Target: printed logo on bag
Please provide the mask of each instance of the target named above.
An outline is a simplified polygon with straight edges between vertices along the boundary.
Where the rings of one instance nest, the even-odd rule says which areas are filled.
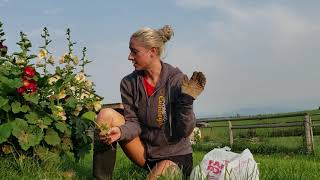
[[[165,97],[161,95],[160,95],[158,99],[158,107],[157,118],[157,122],[160,127],[162,127],[162,126],[167,119],[166,108],[166,104]]]
[[[211,172],[216,175],[220,175],[221,173],[221,171],[225,165],[227,165],[229,161],[223,160],[225,161],[219,161],[209,160],[207,168],[207,170]]]

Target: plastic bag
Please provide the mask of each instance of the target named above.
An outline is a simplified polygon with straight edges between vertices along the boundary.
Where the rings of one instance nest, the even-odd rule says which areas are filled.
[[[224,179],[231,180],[259,180],[259,173],[257,165],[249,149],[245,149],[242,153],[238,154],[239,153],[230,152],[230,147],[226,147],[222,148],[216,148],[206,154],[200,164],[194,168],[189,179],[194,180],[203,180],[207,178],[209,180],[226,180]]]

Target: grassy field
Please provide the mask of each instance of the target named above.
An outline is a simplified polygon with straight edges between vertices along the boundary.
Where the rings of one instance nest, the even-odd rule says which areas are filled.
[[[76,164],[71,156],[67,156],[61,161],[56,163],[50,160],[46,163],[39,164],[28,158],[17,160],[13,158],[9,159],[1,159],[0,174],[1,179],[91,179],[92,165],[92,154],[88,154],[83,160]],[[308,155],[292,153],[277,153],[268,155],[264,154],[253,153],[255,159],[258,164],[261,179],[272,180],[280,179],[281,180],[298,180],[303,179],[307,180],[314,179],[320,179],[320,159],[319,152],[315,155]],[[139,168],[130,161],[124,154],[120,148],[117,149],[117,159],[114,174],[113,173],[114,179],[121,179],[125,180],[130,179],[136,179],[138,180],[146,178],[148,171]],[[199,164],[206,152],[198,150],[193,153],[194,161],[194,165]],[[317,153],[319,150],[319,146],[317,146]]]
[[[301,135],[302,128],[285,128],[263,129],[258,129],[254,132],[246,130],[240,130],[235,132],[235,143],[231,151],[240,152],[246,148],[249,148],[258,164],[260,175],[260,179],[273,180],[309,180],[320,179],[320,131],[319,127],[314,127],[314,133],[315,155],[306,155],[304,152],[302,136],[293,136],[296,135]],[[7,158],[0,157],[0,179],[91,179],[92,169],[92,152],[78,163],[75,162],[71,155],[61,158],[60,160],[49,158],[46,162],[38,163],[27,157],[13,157]],[[222,147],[228,144],[228,128],[215,128],[202,131],[202,142],[198,145],[194,146],[194,166],[200,163],[204,155],[209,151],[216,147]],[[117,149],[117,160],[113,177],[117,180],[138,179],[146,179],[148,172],[134,165],[124,154],[120,148]],[[302,120],[294,118],[283,118],[281,119],[263,120],[269,123],[272,122],[284,122]],[[312,116],[312,120],[320,119],[320,115]],[[223,121],[215,124],[223,125]],[[244,122],[236,122],[240,124]]]
[[[45,166],[35,163],[31,160],[24,160],[22,169],[16,162],[6,159],[1,161],[0,175],[1,179],[91,179],[92,161],[90,154],[87,157],[78,163],[73,162],[71,159],[67,159],[61,164],[48,163]],[[320,158],[317,156],[311,156],[291,154],[284,154],[264,155],[254,154],[255,160],[259,163],[260,179],[298,180],[303,179],[308,180],[313,179],[320,179]],[[117,159],[114,175],[114,179],[121,179],[125,180],[130,179],[145,179],[148,172],[139,168],[127,159],[121,150],[118,150]],[[205,153],[202,151],[196,151],[194,154],[194,163],[197,164],[201,161]]]

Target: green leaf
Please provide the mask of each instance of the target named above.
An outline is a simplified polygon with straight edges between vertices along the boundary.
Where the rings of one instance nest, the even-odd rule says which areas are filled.
[[[40,143],[40,142],[43,138],[43,133],[41,129],[36,126],[32,125],[28,125],[28,124],[25,120],[18,118],[15,119],[15,120],[11,122],[12,124],[12,133],[18,140],[19,144],[22,149],[26,151],[27,150],[31,147],[36,145]]]
[[[26,58],[28,59],[33,59],[37,57],[37,55],[31,55]]]
[[[1,82],[5,84],[7,84],[9,80],[8,78],[4,76],[0,76],[0,82]]]
[[[55,92],[58,92],[63,84],[64,80],[65,79],[60,79],[57,81],[56,82],[54,85],[54,88]]]
[[[18,56],[23,56],[23,53],[21,52],[16,52],[12,54]],[[22,43],[15,43],[19,45]]]
[[[44,137],[45,142],[49,144],[50,145],[57,145],[59,144],[61,140],[57,132],[52,129],[48,129],[46,132],[45,139]]]
[[[11,135],[12,127],[11,123],[9,123],[11,122],[0,125],[0,144],[6,141],[7,141],[7,140],[10,136]]]
[[[12,124],[12,134],[16,137],[18,137],[22,131],[25,131],[23,130],[28,129],[28,125],[26,121],[22,119],[18,118],[15,119],[15,120],[11,122]]]
[[[10,74],[17,76],[21,76],[22,72],[21,68],[14,66],[12,67],[10,67]],[[21,82],[21,79],[20,80]]]
[[[77,100],[75,98],[71,97],[69,97],[66,101],[66,106],[71,108],[75,108],[77,104]]]
[[[21,87],[22,85],[21,78],[16,78],[12,80],[11,79],[9,86],[15,89]]]
[[[62,122],[59,122],[55,123],[56,128],[61,132],[64,133],[68,128],[66,123]]]
[[[45,77],[40,77],[38,81],[37,82],[37,83],[39,87],[46,86],[47,84],[47,82],[49,78],[49,76],[43,76]]]
[[[55,71],[57,75],[59,75],[63,74],[63,70],[58,66],[57,66]]]
[[[1,107],[7,104],[8,103],[8,99],[1,96],[0,97],[0,107]]]
[[[34,112],[30,112],[30,113],[25,115],[25,117],[28,121],[30,124],[36,124],[39,119],[38,115]]]
[[[21,110],[21,103],[16,101],[11,104],[13,114],[14,112],[15,114],[20,112]]]
[[[51,103],[44,101],[42,101],[38,104],[42,105],[40,106],[43,107],[43,108],[49,105]]]
[[[38,104],[39,98],[40,97],[36,94],[23,94],[24,97],[26,101],[33,102],[31,103]]]
[[[96,113],[92,111],[91,111],[84,113],[81,117],[82,120],[87,121],[95,121]]]
[[[35,126],[30,125],[25,131],[21,131],[21,132],[17,138],[18,138],[19,144],[23,150],[27,150],[31,147],[38,145],[43,138],[43,134],[42,130]]]
[[[21,111],[25,113],[28,111],[30,111],[30,107],[28,105],[24,105],[21,107]]]
[[[44,129],[48,129],[48,125],[50,125],[52,121],[49,117],[42,117],[42,118],[37,120],[36,123],[36,124],[39,128],[43,130]]]
[[[11,106],[9,104],[6,104],[0,108],[2,109],[6,112],[9,112],[11,110]]]
[[[72,132],[70,128],[67,128],[65,131],[65,136],[66,134],[69,138],[71,136]]]
[[[46,116],[47,117],[43,117],[42,119],[45,125],[50,125],[52,122],[53,121],[50,117]]]
[[[1,82],[5,85],[11,88],[11,89],[15,89],[16,88],[21,87],[22,84],[21,79],[21,78],[10,79],[6,78],[8,77],[0,76],[0,82]]]

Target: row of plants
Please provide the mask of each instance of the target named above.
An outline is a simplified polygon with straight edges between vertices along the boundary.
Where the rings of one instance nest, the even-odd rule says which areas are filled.
[[[50,43],[51,45],[50,35],[47,28],[44,28],[41,36],[43,43],[39,48],[37,55],[30,52],[32,44],[25,33],[20,32],[20,39],[17,43],[19,50],[11,53],[5,43],[5,34],[3,30],[3,25],[0,21],[0,156],[10,155],[31,156],[43,159],[54,156],[58,157],[69,152],[73,153],[76,159],[79,159],[90,151],[92,140],[86,131],[93,123],[97,113],[101,107],[102,97],[96,94],[94,89],[95,85],[89,78],[85,71],[87,66],[90,62],[86,56],[86,47],[83,48],[81,58],[74,54],[74,47],[76,43],[72,41],[69,28],[66,32],[67,49],[65,53],[58,58],[51,53]]]

